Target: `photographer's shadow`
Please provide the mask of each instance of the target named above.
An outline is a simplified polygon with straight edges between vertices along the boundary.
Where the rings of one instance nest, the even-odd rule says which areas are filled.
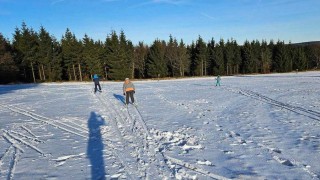
[[[91,165],[91,179],[94,180],[105,180],[106,171],[105,170],[105,164],[103,154],[104,146],[100,127],[104,125],[105,125],[105,120],[99,115],[92,111],[88,120],[89,137],[87,151],[87,157],[89,158]]]

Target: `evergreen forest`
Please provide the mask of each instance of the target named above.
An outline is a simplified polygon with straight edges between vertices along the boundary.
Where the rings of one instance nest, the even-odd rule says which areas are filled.
[[[146,44],[142,41],[134,45],[126,36],[124,31],[119,32],[111,31],[104,41],[94,40],[89,35],[79,38],[68,28],[60,40],[50,34],[43,26],[36,30],[23,23],[20,28],[16,28],[10,41],[0,33],[0,84],[22,82],[26,83],[31,82],[79,81],[90,81],[93,74],[98,74],[103,80],[123,80],[127,77],[134,79],[200,76],[228,75],[283,72],[314,70],[320,68],[320,43],[285,44],[284,41],[262,40],[244,41],[240,46],[237,41],[231,38],[226,40],[222,39],[217,40],[213,38],[207,42],[200,36],[190,44],[186,44],[182,39],[177,39],[170,35],[167,40],[156,39],[150,44]]]

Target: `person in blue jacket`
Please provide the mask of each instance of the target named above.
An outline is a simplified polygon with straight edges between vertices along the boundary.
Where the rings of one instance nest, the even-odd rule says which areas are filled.
[[[216,79],[216,86],[221,86],[220,81],[221,83],[221,78],[219,74]]]
[[[95,86],[94,93],[96,93],[99,87],[99,92],[101,92],[101,87],[99,82],[99,78],[97,74],[94,74],[93,79],[93,81]]]

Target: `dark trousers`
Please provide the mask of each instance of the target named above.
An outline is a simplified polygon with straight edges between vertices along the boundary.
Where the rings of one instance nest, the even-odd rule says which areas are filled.
[[[95,83],[95,93],[97,90],[99,86],[99,88],[100,92],[101,90],[101,88],[100,83]]]
[[[134,103],[134,91],[129,91],[127,92],[126,93],[126,104],[129,104],[129,96],[131,98],[131,102]]]

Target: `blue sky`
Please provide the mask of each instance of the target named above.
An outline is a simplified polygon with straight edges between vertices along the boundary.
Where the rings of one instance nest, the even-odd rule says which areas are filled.
[[[150,44],[157,38],[167,40],[170,34],[178,39],[182,38],[185,42],[190,43],[198,38],[199,34],[205,41],[209,41],[213,37],[216,41],[222,38],[226,40],[231,38],[236,39],[240,45],[246,40],[263,39],[270,40],[270,39],[296,42],[313,41],[320,40],[320,0],[0,0],[0,32],[6,37],[10,39],[16,27],[20,27],[23,21],[30,27],[36,30],[42,25],[59,40],[68,27],[80,39],[86,33],[95,40],[105,40],[106,36],[113,30],[118,31],[123,30],[128,38],[136,44],[139,40]]]

